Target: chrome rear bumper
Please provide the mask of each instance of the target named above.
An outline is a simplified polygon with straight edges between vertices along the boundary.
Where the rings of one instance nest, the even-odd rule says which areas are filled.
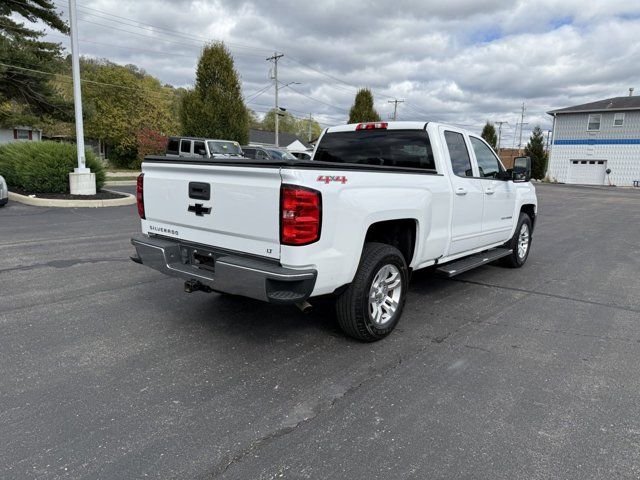
[[[235,254],[205,246],[200,246],[169,239],[141,235],[130,239],[137,252],[137,257],[132,257],[133,261],[140,263],[170,276],[180,277],[187,281],[195,281],[216,291],[248,297],[273,303],[296,303],[307,299],[313,291],[317,274],[316,270],[298,270],[282,267],[276,262]]]

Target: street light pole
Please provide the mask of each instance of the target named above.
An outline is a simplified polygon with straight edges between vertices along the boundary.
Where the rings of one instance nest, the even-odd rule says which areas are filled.
[[[70,178],[70,193],[77,195],[95,195],[96,191],[95,174],[90,171],[86,166],[83,123],[80,73],[79,58],[79,51],[77,35],[77,23],[76,0],[69,0],[69,8],[70,32],[72,60],[72,69],[74,104],[76,132],[77,156],[77,167],[74,172],[69,174]]]
[[[275,96],[275,141],[276,147],[279,147],[279,118],[278,93],[279,89],[278,80],[278,60],[285,55],[281,54],[274,53],[274,55],[266,59],[268,61],[273,61],[274,63]]]

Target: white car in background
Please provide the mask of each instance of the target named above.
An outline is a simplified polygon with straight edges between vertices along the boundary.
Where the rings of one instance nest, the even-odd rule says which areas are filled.
[[[8,190],[7,185],[3,177],[1,175],[0,177],[0,207],[6,205],[8,201]]]

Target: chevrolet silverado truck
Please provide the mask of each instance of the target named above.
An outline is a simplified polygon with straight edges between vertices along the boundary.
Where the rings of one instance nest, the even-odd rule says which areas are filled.
[[[364,341],[376,341],[391,333],[400,319],[407,294],[411,272],[428,267],[449,277],[496,260],[510,267],[522,267],[529,254],[538,209],[535,188],[530,182],[531,163],[529,157],[516,158],[513,169],[506,170],[490,146],[479,136],[456,127],[430,122],[378,122],[334,126],[323,131],[311,160],[254,160],[240,157],[197,159],[150,156],[145,158],[137,184],[138,209],[143,233],[131,240],[137,252],[131,260],[185,280],[185,290],[228,293],[279,304],[295,304],[303,310],[310,306],[309,300],[321,296],[335,296],[337,319],[346,334]]]

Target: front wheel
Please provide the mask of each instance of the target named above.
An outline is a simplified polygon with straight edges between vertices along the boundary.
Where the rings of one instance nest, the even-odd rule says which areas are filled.
[[[390,245],[378,243],[367,243],[364,247],[359,266],[353,281],[349,286],[337,299],[336,308],[339,324],[345,333],[357,339],[370,342],[379,340],[391,333],[399,321],[405,301],[408,284],[408,269],[405,259],[399,250]]]
[[[510,267],[517,268],[523,266],[527,259],[530,251],[532,237],[531,232],[532,223],[530,217],[524,213],[520,213],[519,221],[513,236],[506,246],[512,250],[512,252],[509,256],[505,257],[505,264]]]

